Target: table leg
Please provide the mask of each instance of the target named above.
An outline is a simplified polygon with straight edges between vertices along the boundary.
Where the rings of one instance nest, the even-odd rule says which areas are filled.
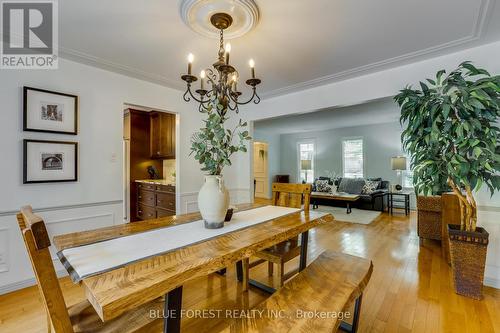
[[[351,214],[352,210],[349,202],[346,203],[347,209],[347,214]]]
[[[299,268],[299,272],[306,268],[307,262],[307,255],[308,239],[309,231],[306,231],[301,234],[301,244],[300,257]]]
[[[182,297],[182,286],[172,290],[165,295],[164,316],[164,326],[163,333],[180,333],[181,321]]]
[[[390,214],[393,215],[393,197],[391,193],[389,200]]]

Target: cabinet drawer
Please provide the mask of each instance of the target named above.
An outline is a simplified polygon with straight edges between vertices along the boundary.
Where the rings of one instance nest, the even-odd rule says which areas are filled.
[[[140,189],[138,193],[138,202],[143,203],[150,206],[155,206],[155,193],[153,192]]]
[[[152,219],[156,218],[156,211],[154,207],[150,207],[145,205],[140,204],[138,205],[137,216],[138,218],[143,220]]]
[[[157,208],[157,218],[159,218],[171,216],[175,215],[175,211],[165,209],[161,209]]]
[[[144,183],[137,183],[139,184],[137,186],[140,191],[142,189],[147,190],[153,191],[155,190],[155,186],[154,184]]]
[[[156,198],[156,205],[158,208],[162,208],[174,211],[175,213],[175,195],[171,193],[157,193]]]
[[[167,185],[156,185],[156,191],[161,192],[175,193],[175,186]]]

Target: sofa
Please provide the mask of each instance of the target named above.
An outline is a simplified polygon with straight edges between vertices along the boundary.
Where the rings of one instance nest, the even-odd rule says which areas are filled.
[[[332,179],[328,177],[319,177],[314,181],[312,191],[315,192],[342,192],[352,194],[357,194],[361,197],[352,206],[360,209],[384,211],[387,207],[387,196],[385,195],[389,190],[389,181],[382,180],[382,178],[342,178]],[[345,202],[332,200],[315,199],[315,204],[341,206],[345,205]],[[331,187],[324,186],[326,182]],[[372,186],[366,187],[367,183]],[[372,187],[377,184],[376,188]]]

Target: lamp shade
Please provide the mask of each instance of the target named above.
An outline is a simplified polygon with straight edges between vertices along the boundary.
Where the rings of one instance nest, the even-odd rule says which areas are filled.
[[[311,160],[301,160],[301,170],[311,170],[312,166]]]
[[[392,157],[391,160],[391,164],[392,170],[406,170],[407,168],[407,164],[406,157],[402,156],[398,156],[396,157]]]

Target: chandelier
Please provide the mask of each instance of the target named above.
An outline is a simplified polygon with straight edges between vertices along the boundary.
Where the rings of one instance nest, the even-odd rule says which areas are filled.
[[[242,94],[238,89],[239,72],[229,63],[230,57],[231,45],[228,43],[224,46],[224,30],[231,26],[233,19],[229,14],[223,13],[216,13],[210,17],[211,24],[220,31],[220,40],[218,54],[218,60],[213,64],[213,68],[208,68],[200,72],[200,84],[193,94],[191,86],[199,78],[192,74],[192,66],[194,59],[193,53],[188,55],[188,73],[180,77],[187,83],[187,89],[183,96],[184,101],[189,102],[193,99],[199,103],[199,112],[207,112],[210,107],[211,101],[215,99],[224,107],[237,113],[239,112],[239,105],[244,105],[253,101],[256,105],[260,102],[260,98],[257,93],[256,89],[257,85],[261,83],[261,80],[255,77],[255,64],[252,58],[249,62],[251,72],[251,78],[246,80],[246,84],[252,88],[252,96],[244,102],[239,99]],[[208,85],[208,90],[205,86]]]

